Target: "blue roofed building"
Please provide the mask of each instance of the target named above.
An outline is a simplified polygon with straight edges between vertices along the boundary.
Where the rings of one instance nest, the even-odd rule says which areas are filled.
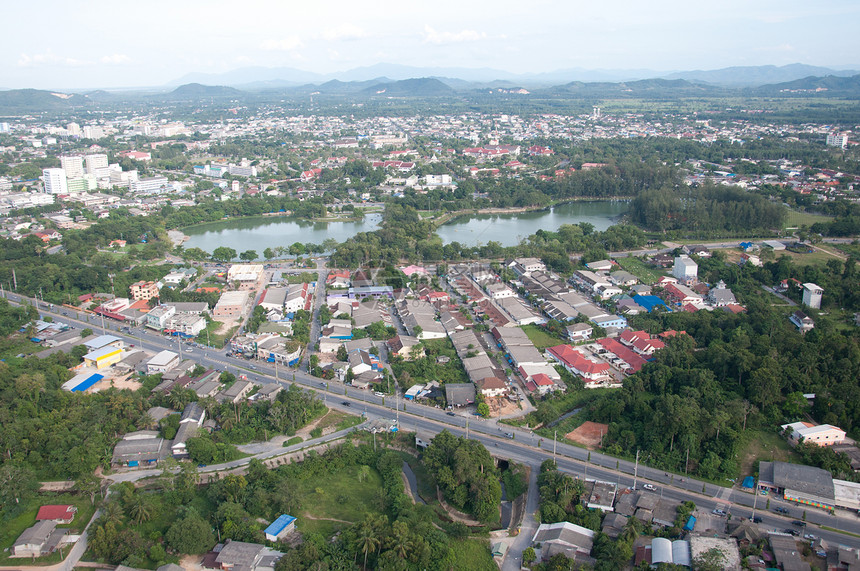
[[[655,307],[662,306],[663,310],[669,311],[668,307],[662,299],[654,295],[633,295],[633,301],[644,308],[650,313]]]
[[[294,530],[296,518],[286,514],[282,514],[265,529],[264,532],[267,540],[272,541],[279,541]]]

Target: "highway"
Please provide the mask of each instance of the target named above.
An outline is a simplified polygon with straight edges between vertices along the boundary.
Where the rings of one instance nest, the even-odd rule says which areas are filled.
[[[390,397],[377,397],[371,392],[347,387],[339,383],[328,383],[303,371],[278,367],[277,378],[271,364],[225,356],[226,351],[181,344],[183,357],[192,359],[204,366],[246,375],[249,379],[264,383],[280,382],[286,386],[291,382],[320,392],[329,407],[352,413],[366,412],[369,417],[399,419],[401,428],[432,436],[444,429],[480,441],[494,456],[537,467],[546,459],[555,457],[560,469],[578,477],[617,483],[619,492],[634,485],[640,489],[646,483],[654,486],[660,495],[680,502],[690,500],[707,513],[716,508],[723,509],[733,517],[751,517],[753,504],[757,504],[756,516],[762,518],[761,529],[781,531],[791,529],[793,520],[801,520],[805,511],[808,527],[805,531],[838,544],[860,548],[860,517],[840,509],[836,516],[815,508],[802,506],[770,496],[770,509],[765,509],[768,498],[730,487],[720,486],[639,464],[559,442],[555,444],[527,430],[504,425],[462,411],[450,416],[448,411]],[[155,352],[167,349],[176,351],[180,342],[139,326],[126,333],[115,321],[104,319],[104,331],[123,338],[127,344]],[[90,316],[86,319],[65,307],[46,308],[37,303],[41,315],[49,315],[55,320],[79,327],[88,327],[97,332],[102,330],[102,319]],[[5,296],[12,302],[36,304],[36,300],[9,293]],[[859,535],[857,537],[823,529],[822,525]],[[788,511],[782,515],[773,512],[778,507]],[[504,436],[505,431],[514,434],[512,439]]]

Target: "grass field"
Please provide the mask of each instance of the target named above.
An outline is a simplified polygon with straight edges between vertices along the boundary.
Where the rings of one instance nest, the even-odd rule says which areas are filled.
[[[18,562],[25,561],[29,564],[30,560],[10,559],[11,547],[22,532],[36,523],[36,515],[40,506],[52,504],[73,504],[79,509],[71,525],[60,525],[59,527],[81,532],[90,520],[95,510],[94,506],[90,504],[89,496],[70,494],[65,494],[42,494],[33,499],[19,516],[4,522],[0,529],[0,563],[14,565]],[[46,564],[55,563],[61,560],[59,552],[38,559],[38,564]]]
[[[378,499],[382,490],[380,474],[371,468],[364,481],[359,481],[359,466],[350,466],[342,470],[326,475],[325,482],[315,479],[296,482],[296,495],[302,498],[301,515],[298,516],[298,527],[304,532],[320,532],[327,538],[336,531],[363,519],[366,514],[380,511]]]
[[[747,446],[741,455],[740,478],[754,475],[753,471],[756,460],[773,461],[797,462],[799,458],[784,439],[774,432],[759,431],[749,435]]]
[[[323,429],[333,426],[335,427],[337,431],[362,423],[362,417],[330,409],[328,413],[319,421],[315,428]]]
[[[641,258],[630,256],[619,258],[615,260],[624,270],[636,276],[645,284],[650,285],[657,282],[664,274],[658,271],[657,269],[647,265]]]
[[[818,222],[830,222],[833,218],[825,215],[789,210],[784,225],[785,228],[798,228],[803,225],[810,226]]]
[[[530,325],[523,325],[522,328],[526,333],[529,338],[538,350],[539,350],[568,342],[564,338],[554,336],[545,329],[537,325]]]
[[[493,560],[490,551],[489,546],[486,540],[470,539],[459,541],[452,541],[451,546],[453,553],[454,563],[452,568],[455,570],[470,571],[497,571],[498,567]]]

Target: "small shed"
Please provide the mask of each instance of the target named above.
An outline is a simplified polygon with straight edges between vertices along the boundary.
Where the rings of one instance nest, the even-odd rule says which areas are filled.
[[[279,541],[294,530],[296,518],[286,514],[282,514],[265,529],[264,532],[267,540],[272,541]]]

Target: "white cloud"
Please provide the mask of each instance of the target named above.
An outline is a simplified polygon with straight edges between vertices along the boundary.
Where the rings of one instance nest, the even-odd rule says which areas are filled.
[[[305,46],[303,42],[298,36],[290,36],[285,38],[276,40],[273,39],[263,42],[260,47],[264,50],[271,51],[295,51]]]
[[[18,67],[53,66],[79,67],[91,65],[91,62],[65,57],[58,56],[50,52],[43,54],[35,54],[31,55],[22,53],[18,61]]]
[[[350,40],[362,39],[368,37],[368,33],[363,29],[353,24],[345,23],[336,27],[325,29],[319,37],[320,38],[327,41]]]
[[[456,33],[450,32],[441,32],[434,29],[428,25],[425,25],[424,32],[424,40],[426,43],[441,44],[457,43],[478,41],[487,38],[486,33],[473,30],[462,30]]]
[[[111,65],[119,65],[127,63],[131,61],[130,57],[124,54],[111,54],[113,55],[104,56],[100,59],[101,63]]]

